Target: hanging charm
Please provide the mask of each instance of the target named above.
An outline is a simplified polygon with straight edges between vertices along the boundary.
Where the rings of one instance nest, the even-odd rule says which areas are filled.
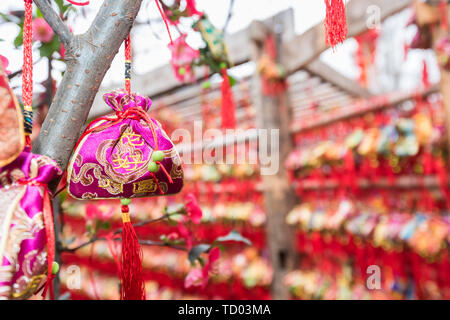
[[[345,12],[345,5],[344,0],[325,0],[326,10],[325,26],[326,34],[326,43],[334,49],[339,43],[343,43],[347,36],[347,24]]]
[[[147,113],[151,105],[151,99],[131,92],[131,56],[130,35],[125,41],[125,90],[121,89],[108,93],[103,96],[105,102],[114,110],[115,114],[98,118],[91,123],[79,139],[67,169],[67,176],[68,194],[77,199],[102,199],[121,198],[122,224],[122,246],[120,272],[121,300],[145,300],[145,288],[142,272],[142,250],[130,218],[129,207],[132,198],[174,194],[178,193],[183,188],[183,173],[180,158],[172,143],[158,121],[150,117]]]

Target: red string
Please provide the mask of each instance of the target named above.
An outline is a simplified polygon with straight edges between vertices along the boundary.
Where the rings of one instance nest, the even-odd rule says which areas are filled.
[[[165,24],[166,28],[167,31],[170,39],[171,44],[173,45],[173,41],[171,35],[167,21],[167,20],[166,16],[162,10],[158,1],[160,0],[155,0],[156,4],[161,15]]]
[[[72,0],[68,0],[66,1],[74,5],[80,6],[84,6],[89,4],[89,1],[83,2],[77,2]]]
[[[130,74],[131,72],[131,47],[130,43],[131,39],[129,34],[125,41],[125,87],[128,94],[132,93],[131,92]]]
[[[23,28],[23,61],[22,84],[22,99],[25,106],[31,107],[32,103],[33,92],[32,71],[33,66],[32,49],[32,0],[25,0],[25,18]]]

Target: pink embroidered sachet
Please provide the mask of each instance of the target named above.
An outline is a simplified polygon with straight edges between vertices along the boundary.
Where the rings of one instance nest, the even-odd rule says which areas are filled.
[[[90,124],[80,139],[69,164],[67,171],[67,179],[68,191],[74,198],[83,199],[125,198],[146,197],[175,194],[181,190],[183,185],[183,174],[181,160],[172,142],[162,128],[160,123],[146,114],[152,102],[149,98],[135,94],[128,94],[122,90],[117,90],[103,96],[105,102],[114,110],[115,114],[96,119]],[[153,171],[149,170],[149,165],[152,161],[153,152],[163,152],[164,156],[156,165],[157,169]]]
[[[47,185],[51,180],[60,175],[61,171],[53,160],[45,156],[32,154],[27,146],[22,153],[10,164],[0,169],[0,225],[0,299],[27,299],[35,292],[41,282],[47,277],[45,273],[48,268],[47,256],[49,255],[52,263],[54,254],[54,241],[53,221]],[[48,253],[47,248],[48,241],[53,242],[49,244]],[[52,231],[47,234],[46,229]]]

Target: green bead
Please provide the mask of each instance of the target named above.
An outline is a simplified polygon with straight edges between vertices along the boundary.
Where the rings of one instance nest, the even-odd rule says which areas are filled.
[[[220,65],[221,70],[222,69],[226,69],[227,67],[227,63],[225,62],[221,62]]]
[[[186,73],[186,69],[184,67],[180,67],[178,71],[178,72],[180,75],[184,75]]]
[[[58,273],[59,269],[60,268],[58,263],[54,261],[53,260],[52,269],[52,274],[54,275]]]
[[[154,151],[152,155],[152,157],[153,161],[158,162],[162,161],[165,157],[164,152],[159,150],[158,151]]]
[[[210,81],[206,81],[202,83],[202,88],[205,89],[209,89],[211,87],[211,83]]]
[[[122,205],[126,206],[130,204],[131,203],[131,199],[125,198],[124,198],[120,200]]]
[[[148,170],[153,173],[157,172],[159,170],[160,166],[155,162],[149,162],[148,166]]]

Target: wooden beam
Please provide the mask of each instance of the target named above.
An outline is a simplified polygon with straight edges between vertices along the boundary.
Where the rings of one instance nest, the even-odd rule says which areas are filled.
[[[375,96],[363,101],[359,101],[352,105],[334,112],[329,112],[314,118],[309,118],[307,119],[303,118],[301,122],[294,123],[291,128],[292,132],[297,132],[309,130],[332,124],[336,122],[360,116],[368,112],[373,112],[384,108],[391,107],[411,99],[415,96],[426,96],[430,94],[438,92],[438,86],[434,86],[419,92],[397,92],[381,96]]]
[[[365,88],[360,85],[355,81],[343,75],[319,60],[318,58],[307,65],[304,69],[313,74],[320,77],[327,82],[341,89],[354,96],[363,98],[367,98],[371,96],[371,93]]]
[[[267,240],[273,272],[273,277],[271,287],[271,295],[273,299],[289,299],[289,290],[284,284],[285,275],[295,269],[298,261],[298,256],[295,247],[295,239],[293,230],[286,223],[286,216],[297,203],[297,198],[288,178],[288,173],[283,163],[294,147],[289,129],[292,109],[289,102],[288,90],[276,96],[266,96],[261,89],[261,74],[255,69],[253,84],[254,88],[252,96],[252,100],[256,110],[257,120],[257,127],[270,130],[277,130],[280,138],[275,141],[269,138],[265,147],[269,150],[278,150],[277,154],[272,154],[271,161],[278,161],[279,166],[276,173],[269,175],[262,175],[262,181],[264,193],[264,205],[267,217],[266,228]],[[294,28],[293,23],[275,19],[268,24],[254,22],[249,29],[253,47],[253,61],[258,62],[263,52],[262,44],[268,32],[274,33],[277,45],[279,51],[282,35]],[[274,29],[279,31],[283,33],[275,33]]]
[[[281,53],[281,60],[287,69],[289,73],[293,73],[303,68],[309,63],[318,57],[321,53],[329,48],[325,42],[325,31],[323,23],[319,23],[302,34],[288,41],[283,43]],[[348,29],[348,38],[356,36],[364,32],[368,29],[367,24],[367,8],[372,5],[377,6],[380,10],[380,21],[400,11],[413,3],[413,0],[353,0],[348,3],[346,10]]]
[[[435,188],[440,188],[441,184],[437,176],[402,176],[394,178],[396,179],[392,182],[386,178],[382,178],[376,181],[369,179],[361,178],[356,181],[359,188],[366,189],[378,188],[383,189],[405,189],[422,188],[424,187],[428,189]],[[302,190],[317,190],[334,189],[340,187],[343,183],[340,181],[326,179],[328,180],[322,182],[315,180],[304,179],[300,182],[294,182],[294,186]],[[450,186],[450,180],[446,183]]]

